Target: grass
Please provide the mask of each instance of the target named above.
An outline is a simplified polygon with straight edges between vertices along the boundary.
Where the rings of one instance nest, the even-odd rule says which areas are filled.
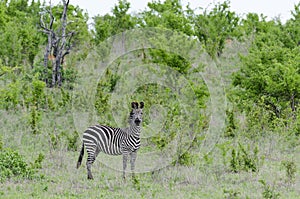
[[[141,173],[137,173],[137,181],[132,181],[129,172],[125,183],[122,179],[122,173],[106,166],[101,163],[101,158],[105,158],[105,154],[100,154],[92,168],[95,180],[91,181],[87,180],[87,175],[84,163],[79,169],[75,168],[79,152],[68,151],[67,146],[62,143],[57,149],[50,151],[51,146],[48,141],[48,134],[54,128],[47,128],[49,124],[45,122],[46,127],[43,127],[44,131],[38,135],[32,135],[29,130],[16,123],[24,116],[9,112],[1,112],[1,135],[4,139],[4,147],[10,147],[18,150],[29,162],[34,160],[40,152],[45,155],[45,159],[42,163],[42,168],[39,172],[38,177],[31,180],[18,180],[13,178],[1,184],[0,189],[0,197],[7,198],[235,198],[262,198],[264,192],[271,191],[278,193],[281,198],[297,198],[300,193],[300,174],[298,169],[295,174],[295,179],[293,183],[287,182],[286,170],[282,166],[282,162],[288,160],[292,160],[299,169],[300,165],[300,157],[296,155],[300,153],[300,147],[292,148],[291,150],[287,150],[289,143],[284,143],[279,136],[270,135],[258,141],[260,151],[260,155],[265,157],[264,162],[257,173],[245,172],[234,173],[229,171],[228,166],[223,164],[222,157],[222,153],[219,148],[215,148],[209,157],[212,161],[205,161],[201,156],[201,151],[194,151],[194,155],[198,154],[198,158],[192,166],[170,166],[153,172]],[[66,122],[60,118],[54,121],[58,128],[61,125]],[[259,181],[264,180],[267,186],[263,186]],[[122,163],[121,157],[118,157],[120,166]],[[219,142],[225,143],[225,139]],[[227,152],[227,157],[231,154]],[[68,118],[67,114],[64,118]]]

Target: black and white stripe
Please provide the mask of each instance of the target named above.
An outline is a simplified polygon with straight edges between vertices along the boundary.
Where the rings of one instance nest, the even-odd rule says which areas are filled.
[[[134,170],[136,157],[137,155],[137,151],[140,147],[140,134],[142,118],[142,110],[144,106],[144,102],[140,102],[140,108],[138,102],[132,102],[132,111],[130,112],[129,121],[130,126],[124,129],[120,128],[116,128],[103,125],[97,125],[89,127],[83,134],[83,142],[77,165],[77,169],[81,164],[84,153],[84,146],[88,154],[87,163],[88,179],[93,179],[91,171],[91,166],[95,160],[100,151],[110,155],[123,155],[123,178],[125,178],[125,172],[127,164],[128,155],[130,155],[131,169],[133,173]]]

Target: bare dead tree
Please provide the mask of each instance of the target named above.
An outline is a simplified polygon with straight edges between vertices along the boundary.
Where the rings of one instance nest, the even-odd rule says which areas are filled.
[[[42,29],[42,31],[48,35],[48,41],[45,49],[44,58],[44,80],[47,86],[48,84],[48,59],[50,55],[52,46],[53,28],[54,17],[52,13],[51,8],[48,10],[46,10],[47,13],[50,17],[49,25],[44,24],[43,15],[41,15],[40,21],[40,25]]]
[[[53,25],[55,18],[52,12],[51,1],[49,9],[43,14],[48,14],[50,18],[49,24],[45,24],[44,19],[44,15],[42,14],[40,19],[40,23],[41,29],[44,33],[48,35],[48,42],[45,49],[44,58],[44,64],[45,82],[52,87],[56,86],[56,85],[60,87],[62,84],[62,67],[64,60],[65,56],[69,54],[71,49],[71,43],[72,39],[75,34],[75,30],[68,33],[67,34],[66,29],[68,24],[67,19],[67,15],[69,0],[62,0],[63,6],[63,11],[61,19],[61,25],[54,31]],[[51,57],[52,72],[52,76],[51,83],[47,80],[48,72],[48,65],[49,57]]]

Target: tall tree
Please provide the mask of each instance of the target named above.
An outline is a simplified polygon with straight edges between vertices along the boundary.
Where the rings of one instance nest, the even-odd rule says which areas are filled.
[[[141,19],[141,26],[148,27],[160,27],[165,28],[176,31],[181,32],[187,35],[192,35],[193,33],[191,22],[187,16],[190,9],[184,10],[180,0],[167,0],[163,2],[159,1],[155,1],[151,2],[147,5],[149,9],[141,13],[142,18]]]
[[[1,1],[0,4],[0,58],[5,65],[10,66],[25,66],[29,65],[32,66],[34,58],[38,52],[39,46],[43,41],[42,34],[38,30],[37,26],[36,21],[39,11],[40,5],[40,1],[34,1],[30,4],[27,0],[12,0],[10,1]]]
[[[94,19],[95,27],[95,43],[98,44],[103,41],[109,37],[133,28],[136,27],[136,18],[128,13],[128,11],[130,8],[130,3],[126,0],[119,0],[118,4],[113,7],[112,11],[112,15],[108,14],[104,15],[105,16],[98,15],[93,18]]]
[[[210,56],[214,58],[221,55],[224,48],[226,39],[237,36],[235,31],[238,26],[239,22],[239,18],[235,12],[230,11],[230,1],[223,1],[225,2],[216,4],[212,10],[205,9],[202,13],[193,17],[195,26],[195,34],[198,38],[200,42],[203,42],[206,49]]]
[[[295,6],[294,17],[288,21],[284,25],[277,21],[266,22],[264,20],[260,22],[255,20],[256,27],[260,27],[260,31],[256,30],[256,36],[248,55],[242,57],[241,61],[242,63],[241,70],[235,73],[233,81],[237,94],[237,99],[242,109],[247,111],[251,117],[253,107],[257,107],[268,112],[271,121],[277,121],[273,118],[287,120],[285,119],[295,118],[297,113],[297,107],[300,102],[300,51],[298,43],[300,39],[299,19],[299,4]]]

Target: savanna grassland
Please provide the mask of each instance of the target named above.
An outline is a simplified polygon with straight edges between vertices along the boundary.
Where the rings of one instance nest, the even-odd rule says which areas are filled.
[[[230,1],[213,5],[199,13],[181,6],[179,0],[153,1],[143,12],[129,13],[130,3],[122,0],[112,9],[111,14],[95,16],[92,30],[88,25],[88,15],[78,7],[68,5],[67,25],[66,32],[75,32],[66,44],[60,46],[67,53],[63,61],[55,62],[57,56],[54,52],[61,40],[55,43],[48,37],[45,27],[59,36],[63,25],[60,20],[64,4],[50,6],[44,3],[15,0],[0,2],[0,119],[0,198],[300,198],[300,123],[299,113],[300,85],[300,3],[292,11],[292,18],[285,22],[275,19],[270,20],[255,13],[250,13],[242,18],[230,10]],[[85,166],[86,154],[82,166],[76,169],[83,131],[90,125],[97,123],[126,127],[131,101],[145,101],[141,147],[138,153],[135,179],[128,171],[126,180],[122,179],[122,157],[113,157],[100,153],[93,166],[94,180],[88,180]],[[53,26],[48,26],[51,19],[51,13],[55,19]],[[49,44],[50,54],[45,56]]]

